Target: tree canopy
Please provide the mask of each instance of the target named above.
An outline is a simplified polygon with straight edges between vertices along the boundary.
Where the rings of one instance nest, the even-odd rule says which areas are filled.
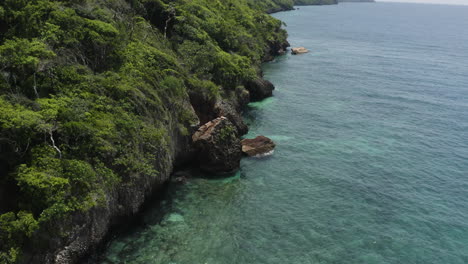
[[[181,134],[187,133],[187,129],[195,118],[185,105],[191,92],[210,98],[222,96],[247,81],[256,77],[263,57],[271,42],[286,40],[286,33],[281,28],[281,22],[262,12],[272,5],[290,5],[290,0],[222,0],[5,0],[0,2],[0,242],[0,263],[11,263],[20,259],[23,245],[49,223],[75,212],[106,205],[107,194],[118,184],[132,184],[134,178],[143,176],[158,177],[157,163],[168,151],[168,143],[171,139],[168,124],[175,119]]]

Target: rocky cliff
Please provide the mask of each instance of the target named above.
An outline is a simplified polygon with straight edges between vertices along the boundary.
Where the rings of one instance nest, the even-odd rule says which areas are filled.
[[[221,116],[225,117],[228,129],[221,129],[214,142],[238,142],[230,134],[238,136],[248,131],[240,116],[243,107],[251,100],[270,95],[272,87],[261,82],[260,63],[282,53],[288,45],[281,22],[264,13],[262,1],[154,0],[78,0],[32,0],[28,1],[6,0],[0,3],[0,239],[0,263],[76,263],[99,244],[114,225],[120,224],[137,212],[147,198],[158,193],[170,177],[174,166],[192,162],[199,151],[191,137],[200,126]],[[288,3],[277,0],[273,2],[289,9]]]

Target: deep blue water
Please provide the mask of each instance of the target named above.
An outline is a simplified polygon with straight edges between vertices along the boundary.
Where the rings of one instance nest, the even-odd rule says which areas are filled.
[[[302,7],[296,11],[274,14],[286,23],[292,46],[306,46],[311,53],[296,56],[286,55],[264,66],[265,76],[277,86],[273,97],[252,105],[245,115],[251,127],[250,138],[261,133],[277,141],[277,149],[271,157],[243,159],[240,173],[226,179],[193,178],[186,185],[174,186],[167,200],[144,215],[143,224],[116,238],[105,253],[105,263],[232,264],[378,263],[468,263],[468,7],[436,5],[379,3],[375,4],[341,4],[336,6]]]

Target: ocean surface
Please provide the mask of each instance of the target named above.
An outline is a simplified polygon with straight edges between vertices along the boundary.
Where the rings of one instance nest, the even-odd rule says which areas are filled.
[[[264,65],[265,77],[277,85],[273,97],[250,105],[245,115],[251,130],[247,137],[265,135],[276,141],[277,147],[273,155],[268,157],[243,159],[240,171],[228,178],[211,179],[198,174],[184,185],[173,185],[165,200],[148,209],[139,223],[117,236],[110,242],[99,263],[212,264],[399,263],[468,264],[468,7],[458,6],[390,3],[358,4],[349,3],[332,6],[312,6],[273,15],[286,23],[291,45],[307,47],[311,53],[296,56],[286,55]]]

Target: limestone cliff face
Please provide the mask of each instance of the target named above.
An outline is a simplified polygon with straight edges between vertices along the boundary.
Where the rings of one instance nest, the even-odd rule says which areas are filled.
[[[171,138],[167,143],[169,147],[155,153],[158,158],[154,165],[159,173],[157,177],[145,175],[129,175],[131,180],[117,185],[107,193],[105,203],[88,211],[74,213],[65,218],[52,222],[41,228],[37,235],[26,245],[21,263],[49,263],[59,264],[80,263],[85,256],[97,248],[112,228],[123,224],[140,211],[141,207],[148,198],[162,192],[166,182],[169,180],[176,162],[186,162],[192,158],[191,139],[189,135],[182,135],[179,130],[177,116],[170,116],[167,128]],[[187,99],[184,104],[188,110],[196,114]],[[195,119],[193,126],[198,127]],[[50,236],[58,233],[62,236]]]
[[[249,130],[240,115],[248,102],[272,95],[273,85],[261,79],[260,64],[284,53],[288,45],[286,32],[279,21],[264,13],[262,7],[273,6],[278,1],[284,9],[292,7],[292,0],[258,0],[246,2],[221,1],[215,6],[208,0],[161,0],[67,1],[36,0],[32,1],[0,1],[0,59],[0,75],[9,77],[0,79],[0,199],[0,263],[80,263],[82,258],[97,248],[112,228],[123,223],[137,213],[148,198],[157,194],[169,180],[174,166],[201,163],[206,171],[228,171],[238,168],[240,156],[239,137]],[[221,117],[223,121],[210,142],[193,144],[192,136],[203,124]],[[200,160],[195,154],[202,152],[206,146],[213,147],[215,155],[205,151],[206,159]]]

